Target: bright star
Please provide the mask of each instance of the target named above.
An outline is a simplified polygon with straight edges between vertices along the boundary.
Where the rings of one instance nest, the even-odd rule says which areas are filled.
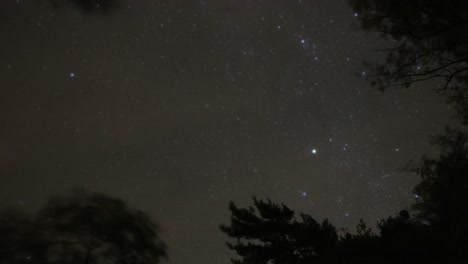
[[[312,154],[316,154],[317,152],[317,150],[316,149],[312,149],[311,152]]]
[[[68,75],[72,78],[75,77],[75,73],[72,72]]]

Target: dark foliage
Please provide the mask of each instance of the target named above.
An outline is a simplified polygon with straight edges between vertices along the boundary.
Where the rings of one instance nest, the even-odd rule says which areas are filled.
[[[336,229],[329,221],[325,220],[321,223],[318,222],[310,216],[305,214],[300,214],[300,220],[296,219],[294,212],[284,205],[273,204],[270,200],[266,201],[254,199],[254,207],[244,208],[239,208],[233,203],[230,204],[231,218],[231,222],[230,226],[223,225],[220,227],[222,231],[231,237],[237,239],[235,244],[227,243],[228,247],[239,255],[241,259],[231,261],[235,263],[312,263],[313,260],[317,261],[325,256],[332,256],[332,251],[336,246],[338,239]]]
[[[143,264],[158,263],[166,254],[166,245],[160,241],[156,224],[143,212],[130,209],[120,200],[103,195],[78,192],[70,196],[52,198],[40,211],[36,217],[28,217],[14,211],[3,212],[0,216],[0,263],[72,263],[96,264],[105,263],[138,263]]]
[[[80,9],[83,13],[87,14],[102,13],[107,13],[115,8],[119,5],[119,0],[48,0],[57,8],[61,8],[71,4],[75,6]]]
[[[441,147],[441,154],[436,158],[424,158],[420,166],[415,170],[421,177],[421,182],[415,187],[414,192],[418,197],[417,201],[413,206],[416,215],[420,221],[430,224],[434,231],[444,235],[440,239],[448,249],[453,249],[457,252],[449,252],[456,255],[468,251],[468,208],[466,205],[468,201],[468,138],[467,134],[455,130],[447,129],[446,135],[436,137],[434,142]]]
[[[375,261],[381,254],[381,242],[379,237],[375,234],[374,234],[370,228],[368,228],[364,221],[361,218],[356,228],[356,234],[347,233],[340,238],[336,251],[340,258],[343,263],[375,263]]]
[[[439,248],[435,248],[437,238],[433,236],[433,235],[428,226],[412,218],[407,210],[403,210],[396,216],[391,216],[378,222],[378,226],[380,233],[379,241],[380,239],[379,252],[384,259],[396,263],[420,263],[428,261],[435,258],[439,259],[441,257]]]
[[[437,87],[437,91],[448,96],[448,100],[452,103],[463,121],[468,124],[468,38],[466,34],[468,30],[468,2],[463,0],[348,0],[358,16],[358,18],[363,29],[368,31],[379,32],[384,38],[393,40],[395,44],[393,48],[382,50],[386,55],[386,60],[382,63],[368,64],[371,71],[369,76],[372,84],[382,90],[395,86],[408,87],[414,83],[434,79],[441,79],[441,84]]]
[[[21,264],[24,263],[38,263],[45,248],[43,243],[40,241],[34,222],[31,217],[14,210],[6,210],[0,213],[0,264],[15,263]]]
[[[241,259],[232,263],[383,263],[465,263],[468,256],[468,210],[466,206],[468,199],[468,137],[465,133],[448,129],[446,135],[437,137],[434,141],[440,148],[440,155],[435,158],[423,158],[423,162],[414,169],[421,177],[421,181],[414,189],[416,200],[411,211],[405,210],[381,220],[377,224],[380,234],[374,234],[361,219],[354,234],[348,233],[338,238],[336,228],[326,220],[321,224],[308,215],[300,213],[300,221],[296,219],[294,212],[286,206],[254,199],[254,207],[239,209],[231,202],[231,226],[221,226],[221,230],[230,237],[236,239],[236,244],[228,244],[229,248],[236,252]]]

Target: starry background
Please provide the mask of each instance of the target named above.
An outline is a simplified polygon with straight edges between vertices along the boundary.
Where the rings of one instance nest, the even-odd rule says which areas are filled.
[[[407,162],[434,151],[428,143],[429,136],[442,131],[452,114],[442,98],[437,96],[427,84],[407,90],[396,89],[382,94],[368,85],[361,61],[378,59],[381,55],[374,50],[388,45],[374,34],[364,33],[359,28],[356,17],[345,1],[213,0],[124,0],[111,14],[89,15],[69,6],[57,10],[48,1],[4,0],[0,12],[0,205],[35,210],[51,195],[67,193],[72,188],[83,188],[120,197],[133,206],[148,212],[162,225],[164,239],[169,245],[170,263],[228,263],[231,255],[224,243],[226,238],[217,228],[229,220],[228,202],[233,199],[241,206],[250,205],[252,195],[281,202],[298,211],[303,211],[319,219],[327,217],[338,227],[353,227],[361,216],[370,223],[406,207],[414,198],[410,192],[419,176],[400,172]]]

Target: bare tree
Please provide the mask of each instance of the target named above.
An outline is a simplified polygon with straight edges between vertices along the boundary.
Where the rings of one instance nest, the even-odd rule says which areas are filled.
[[[372,85],[383,91],[388,88],[398,86],[406,88],[415,83],[435,79],[441,79],[440,83],[436,88],[437,92],[448,96],[448,101],[454,105],[459,116],[466,125],[468,121],[468,2],[463,0],[414,0],[410,1],[400,0],[348,0],[356,14],[364,30],[378,32],[384,38],[393,40],[395,44],[392,48],[380,50],[387,56],[384,62],[366,63],[371,73],[367,76],[370,80]]]

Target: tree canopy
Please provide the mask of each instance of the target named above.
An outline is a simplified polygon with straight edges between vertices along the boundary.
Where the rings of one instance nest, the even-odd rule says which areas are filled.
[[[86,264],[115,263],[136,263],[143,264],[158,263],[166,254],[166,247],[159,237],[159,228],[144,212],[128,208],[123,201],[101,194],[92,194],[84,192],[78,192],[68,196],[51,198],[35,217],[26,217],[19,212],[9,211],[0,214],[0,231],[5,231],[7,235],[0,238],[0,263],[82,263]]]
[[[220,230],[229,236],[236,239],[236,243],[227,243],[228,247],[239,255],[241,259],[231,261],[238,264],[245,263],[309,263],[325,256],[331,255],[331,250],[335,248],[338,238],[336,229],[326,218],[321,224],[307,214],[301,214],[297,220],[294,212],[286,206],[273,203],[269,200],[265,201],[253,198],[254,207],[244,208],[239,208],[231,201],[229,208],[231,212],[231,224],[228,226],[222,225]]]
[[[415,170],[421,177],[421,182],[414,187],[414,192],[417,198],[416,203],[412,206],[416,215],[420,220],[429,224],[437,231],[445,234],[443,239],[448,247],[462,249],[468,252],[468,209],[465,204],[468,200],[468,134],[459,131],[448,129],[444,136],[438,136],[434,139],[434,143],[440,146],[441,154],[435,158],[424,157],[421,163]]]
[[[103,13],[108,12],[118,6],[119,2],[119,0],[48,0],[57,8],[61,8],[68,5],[73,5],[78,8],[85,13],[89,14],[96,13]]]
[[[429,263],[434,261],[456,263],[463,263],[467,256],[468,248],[468,210],[466,206],[468,199],[468,136],[463,132],[447,129],[446,135],[435,137],[433,143],[439,146],[440,154],[433,158],[423,157],[421,162],[413,169],[422,179],[414,188],[415,201],[409,210],[402,210],[396,215],[388,217],[377,222],[378,234],[373,233],[362,220],[358,223],[355,234],[347,232],[339,237],[336,227],[326,220],[320,224],[309,215],[301,213],[299,218],[288,206],[275,204],[269,200],[265,201],[254,198],[254,207],[238,208],[232,201],[229,207],[231,214],[231,225],[221,226],[221,230],[236,241],[236,244],[228,243],[228,247],[237,253],[241,260],[233,260],[233,263],[391,263]]]
[[[395,86],[408,87],[415,83],[432,79],[440,79],[441,83],[436,88],[437,92],[447,95],[449,102],[453,104],[464,123],[468,123],[468,38],[466,34],[468,30],[468,2],[464,0],[414,0],[410,1],[400,0],[349,0],[350,4],[356,13],[361,25],[364,30],[380,33],[383,38],[393,40],[395,44],[392,48],[381,50],[386,56],[385,62],[367,63],[371,71],[368,77],[373,85],[382,90]]]

